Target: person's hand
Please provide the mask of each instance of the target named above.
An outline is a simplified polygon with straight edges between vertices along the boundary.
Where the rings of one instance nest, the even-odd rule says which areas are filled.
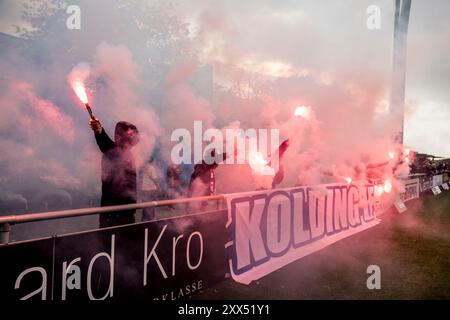
[[[100,134],[102,131],[102,127],[100,122],[96,117],[95,119],[91,119],[89,124],[92,130],[93,130],[95,134]]]

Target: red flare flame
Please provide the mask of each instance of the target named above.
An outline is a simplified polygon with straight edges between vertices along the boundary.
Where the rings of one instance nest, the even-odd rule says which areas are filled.
[[[390,193],[392,189],[392,185],[390,180],[387,180],[384,182],[383,189],[385,193]]]
[[[375,195],[378,197],[382,196],[382,195],[384,191],[384,190],[383,186],[378,185],[376,186],[375,187]]]
[[[249,164],[254,174],[261,175],[274,175],[274,170],[268,165],[268,161],[266,160],[261,152],[255,152],[249,154]]]
[[[74,91],[80,100],[81,101],[85,104],[89,103],[88,102],[88,100],[85,86],[84,85],[81,81],[75,81],[72,85],[72,87]]]
[[[294,116],[296,117],[300,117],[304,118],[308,120],[310,119],[311,113],[310,107],[304,106],[297,106],[294,112]]]

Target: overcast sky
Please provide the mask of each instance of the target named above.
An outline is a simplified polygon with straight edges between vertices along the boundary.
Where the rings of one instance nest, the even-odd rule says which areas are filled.
[[[224,47],[215,54],[233,51],[239,58],[235,61],[244,67],[281,77],[291,72],[309,72],[326,82],[338,81],[342,70],[352,69],[358,72],[370,71],[380,74],[389,82],[391,68],[394,0],[330,0],[284,1],[268,0],[252,1],[232,0],[222,1],[191,0],[178,2],[177,7],[180,15],[189,22],[193,33],[198,32],[206,12],[213,23],[221,24],[220,31],[206,40],[212,43],[203,42],[199,52],[210,56],[211,43]],[[450,20],[448,16],[450,9],[450,0],[436,0],[424,1],[412,0],[408,39],[408,59],[407,66],[405,142],[417,151],[450,157],[449,130],[450,110]],[[21,1],[0,0],[0,31],[11,34],[15,32],[14,25],[24,24],[21,20]],[[368,30],[366,26],[367,7],[373,4],[381,8],[381,30]],[[215,57],[222,60],[228,57]]]

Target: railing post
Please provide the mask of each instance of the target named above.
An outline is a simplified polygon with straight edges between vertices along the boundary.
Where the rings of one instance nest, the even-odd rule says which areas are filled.
[[[0,244],[6,244],[9,242],[10,238],[10,224],[8,223],[3,223],[5,224],[0,224]]]

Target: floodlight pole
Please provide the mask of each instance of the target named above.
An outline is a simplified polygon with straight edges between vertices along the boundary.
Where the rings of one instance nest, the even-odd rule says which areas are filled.
[[[410,12],[411,4],[411,0],[395,0],[394,38],[392,74],[392,79],[390,101],[390,109],[391,115],[400,118],[401,126],[396,139],[399,143],[403,144],[404,118],[405,92],[406,72],[407,42],[407,36]]]

